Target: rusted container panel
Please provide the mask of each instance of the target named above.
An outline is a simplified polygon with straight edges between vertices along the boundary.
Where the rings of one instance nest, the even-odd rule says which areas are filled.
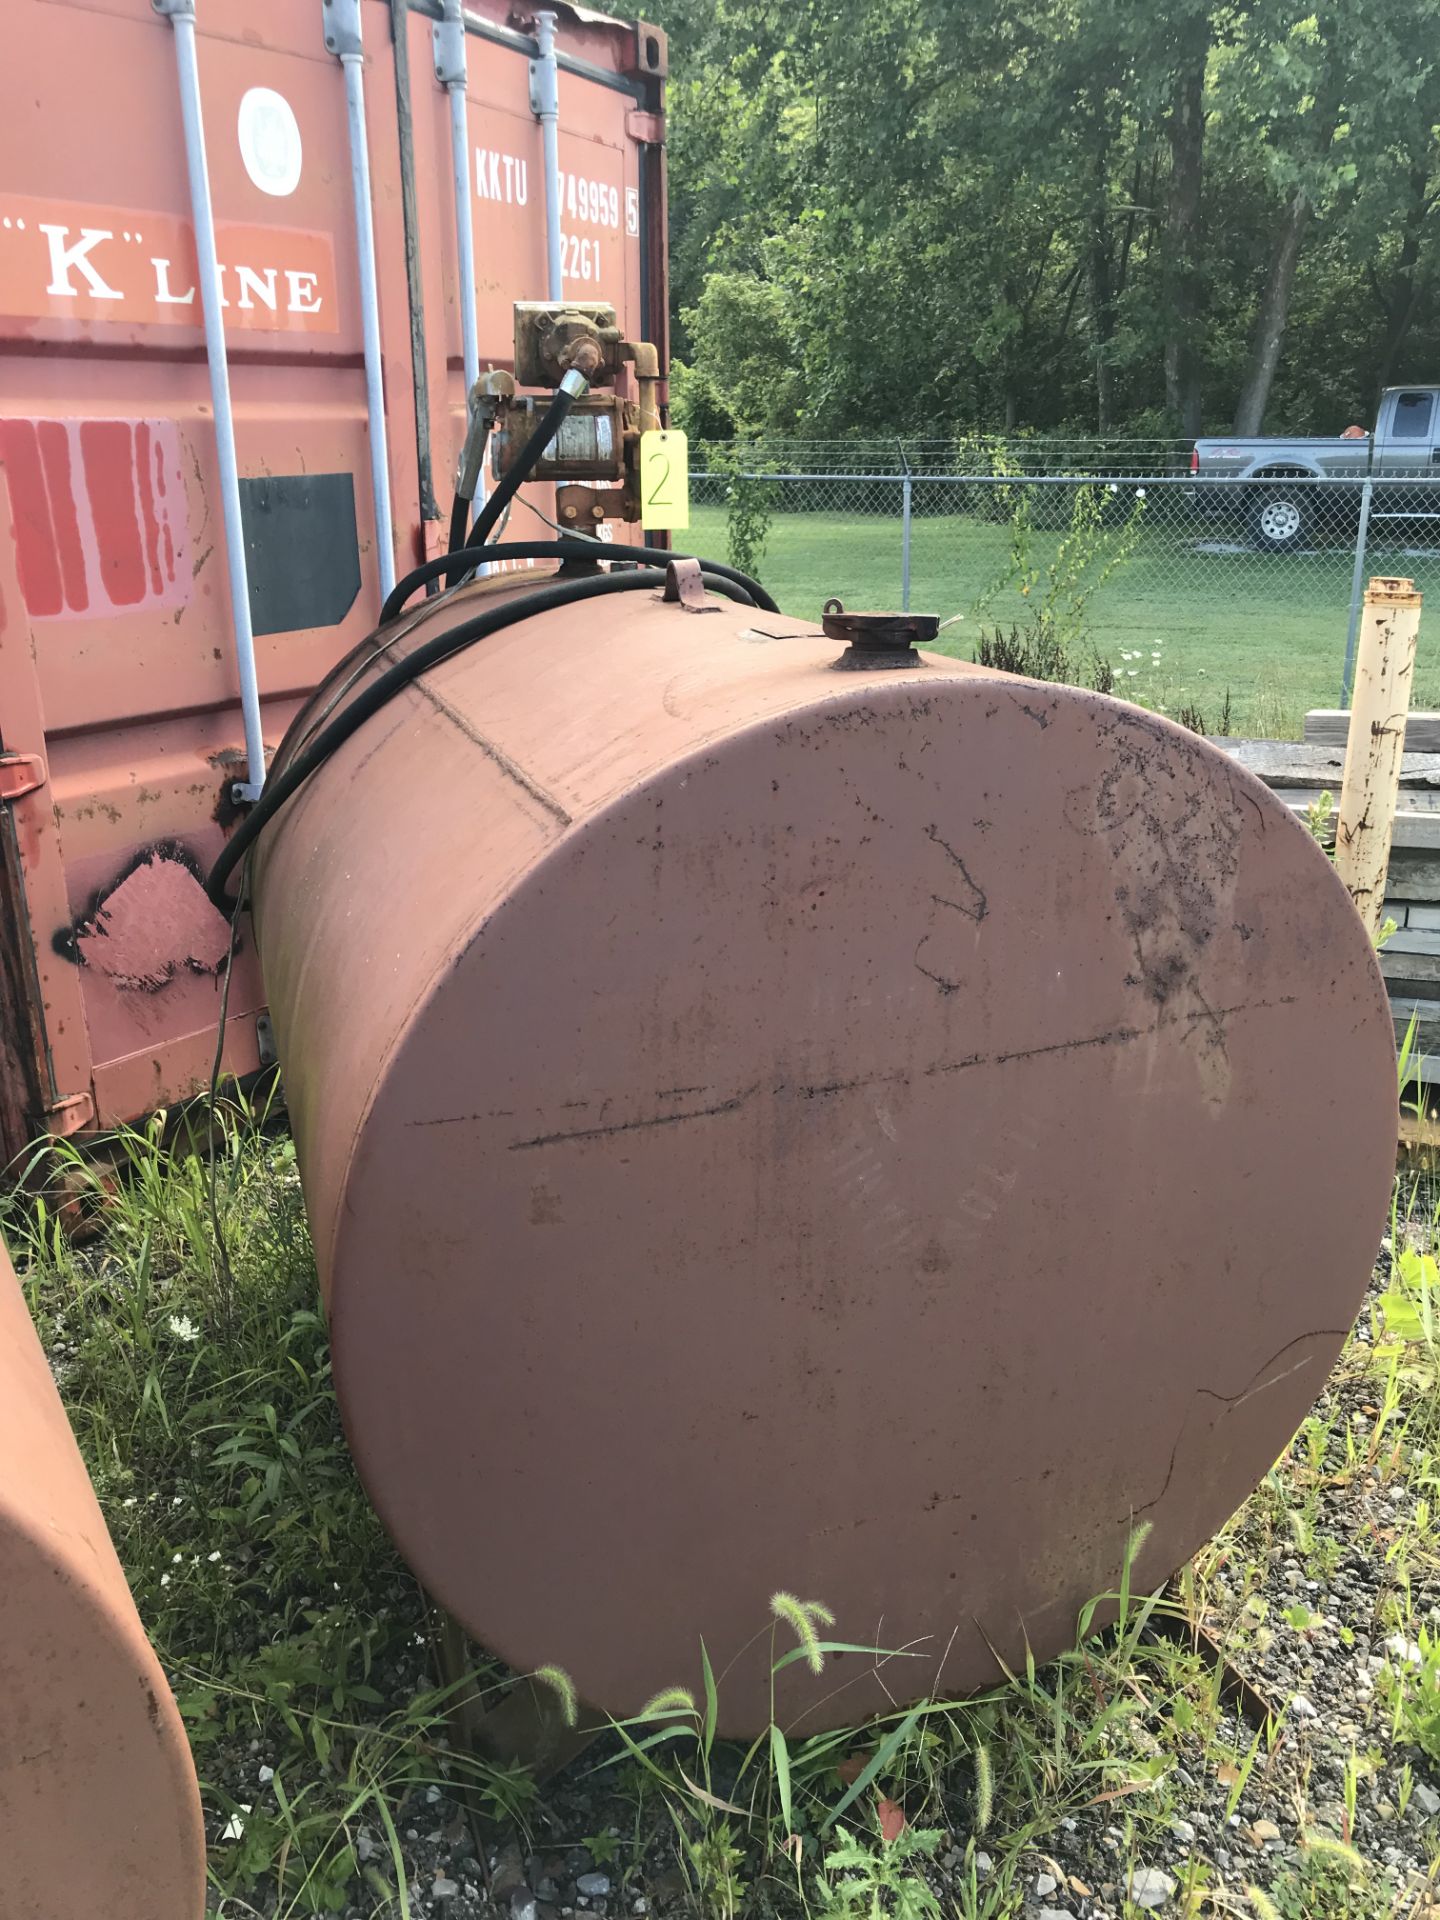
[[[0,462],[11,502],[0,523],[0,752],[21,762],[0,768],[0,989],[6,994],[0,1156],[41,1128],[80,1132],[127,1118],[203,1084],[214,1049],[222,931],[194,876],[216,853],[245,766],[217,460],[172,28],[147,0],[16,0],[6,11],[6,59],[16,76],[0,126]],[[463,420],[462,332],[448,95],[435,74],[435,6],[363,0],[361,12],[392,528],[375,525],[344,74],[324,45],[329,13],[319,0],[198,0],[197,54],[219,260],[264,738],[274,748],[303,696],[374,621],[382,542],[402,572],[442,540]],[[559,5],[561,211],[566,294],[613,300],[632,335],[652,334],[664,311],[662,35]],[[466,9],[468,187],[482,364],[509,364],[512,301],[547,296],[542,139],[528,90],[532,41],[500,0]],[[230,997],[229,1066],[255,1067],[263,989],[245,928]],[[549,531],[520,501],[511,535]]]
[[[198,1920],[204,1909],[204,1839],[198,1791],[186,1737],[167,1683],[144,1632],[8,1257],[0,1245],[0,1546],[0,1670],[5,1704],[0,1723],[0,1907],[21,1920]]]
[[[369,1493],[427,1587],[516,1667],[559,1661],[588,1700],[623,1713],[667,1683],[697,1684],[701,1638],[719,1674],[721,1725],[748,1734],[770,1715],[768,1597],[780,1587],[833,1608],[844,1638],[908,1652],[876,1671],[859,1655],[780,1676],[780,1718],[817,1728],[929,1690],[969,1690],[1070,1641],[1080,1605],[1115,1585],[1132,1525],[1151,1524],[1133,1581],[1151,1588],[1207,1539],[1276,1458],[1322,1383],[1359,1304],[1389,1193],[1397,1101],[1388,1008],[1370,945],[1320,850],[1265,789],[1200,739],[1119,702],[934,659],[904,672],[833,672],[841,642],[735,606],[699,615],[632,593],[517,624],[454,658],[363,726],[266,833],[257,870],[259,935],[333,1332],[337,1391]],[[1344,1137],[1345,1155],[1317,1157],[1313,1140]]]

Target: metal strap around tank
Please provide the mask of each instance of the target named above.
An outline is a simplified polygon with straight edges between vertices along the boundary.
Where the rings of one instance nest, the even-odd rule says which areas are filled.
[[[348,132],[361,304],[371,477],[381,598],[388,595],[395,582],[393,526],[390,495],[371,187],[369,170],[364,91],[364,62],[360,0],[322,0],[325,46],[342,65],[346,91]]]
[[[563,299],[563,245],[558,142],[559,116],[558,73],[555,39],[556,14],[543,10],[535,15],[537,55],[529,64],[531,110],[540,122],[542,131],[546,215],[547,299],[555,303]]]
[[[206,349],[215,430],[234,642],[247,756],[247,780],[233,784],[234,798],[249,802],[258,799],[265,780],[265,756],[252,623],[219,272],[202,116],[196,39],[195,0],[152,0],[155,10],[172,22]]]

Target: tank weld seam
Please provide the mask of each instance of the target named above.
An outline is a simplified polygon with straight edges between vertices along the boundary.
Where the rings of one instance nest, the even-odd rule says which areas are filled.
[[[1097,1034],[1025,1049],[975,1054],[957,1061],[933,1063],[923,1070],[926,1078],[987,1066],[1001,1066],[1051,1054],[1123,1044],[1156,1035],[1167,1028],[1216,1021],[1244,1012],[1266,1011],[1295,1004],[1297,996],[1287,995],[1272,1001],[1244,1003],[1215,1010],[1194,1011],[1181,1017],[1163,1016],[1146,1027],[1122,1026]],[[739,1110],[762,1089],[759,1081],[723,1101],[704,1107],[577,1129],[560,1130],[511,1143],[509,1151],[527,1151],[546,1146],[626,1134],[720,1116]],[[904,1069],[892,1068],[848,1080],[819,1083],[779,1081],[771,1089],[772,1098],[796,1097],[811,1100],[861,1090],[878,1084],[903,1083],[910,1077]],[[475,1112],[418,1118],[406,1123],[415,1127],[475,1124],[498,1117],[492,1113]]]
[[[721,1116],[739,1110],[759,1091],[759,1082],[722,1102],[704,1108],[659,1115],[576,1130],[564,1130],[510,1143],[510,1151],[525,1151],[551,1145],[604,1137],[670,1126],[689,1121]],[[442,1120],[415,1124],[447,1124]],[[456,1116],[461,1121],[480,1116]]]
[[[414,683],[416,690],[452,723],[461,734],[491,760],[561,826],[567,827],[573,823],[573,817],[556,798],[539,785],[501,749],[483,735],[441,695],[420,679]]]
[[[1193,1010],[1181,1016],[1164,1014],[1146,1026],[1120,1026],[1092,1035],[1026,1048],[994,1053],[977,1053],[952,1062],[934,1062],[924,1070],[927,1077],[963,1071],[979,1066],[1003,1065],[1055,1054],[1131,1043],[1137,1040],[1154,1037],[1173,1026],[1193,1027],[1199,1024],[1214,1024],[1239,1014],[1270,1011],[1298,1004],[1298,995],[1282,995],[1272,1000],[1250,1001],[1216,1009]]]

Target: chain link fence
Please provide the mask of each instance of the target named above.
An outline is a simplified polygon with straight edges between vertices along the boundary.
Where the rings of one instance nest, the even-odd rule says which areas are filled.
[[[970,658],[1047,631],[1063,647],[1074,676],[1218,733],[1299,738],[1307,709],[1345,704],[1361,594],[1370,576],[1399,573],[1440,598],[1440,473],[1385,471],[1359,441],[1353,466],[1337,476],[1212,477],[1191,472],[1189,443],[980,442],[802,443],[697,447],[691,488],[695,550],[730,555],[760,573],[787,611],[814,618],[832,595],[852,607],[915,609],[940,615],[942,647]],[[1428,665],[1423,621],[1415,705],[1440,706],[1440,668]]]

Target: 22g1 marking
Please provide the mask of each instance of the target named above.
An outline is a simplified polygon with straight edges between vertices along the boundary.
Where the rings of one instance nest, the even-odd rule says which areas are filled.
[[[582,237],[561,231],[562,270],[565,278],[598,285],[602,274],[601,260],[602,250],[600,238],[594,237]]]

